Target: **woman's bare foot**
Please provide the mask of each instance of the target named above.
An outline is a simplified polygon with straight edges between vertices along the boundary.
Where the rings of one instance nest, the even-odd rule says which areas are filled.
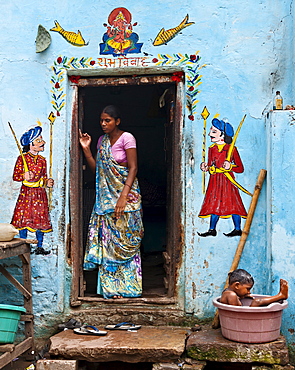
[[[280,290],[279,294],[281,297],[281,299],[287,299],[288,297],[288,282],[286,280],[282,279],[280,279]]]
[[[123,297],[119,295],[115,295],[114,294],[113,299],[119,299],[123,298]]]

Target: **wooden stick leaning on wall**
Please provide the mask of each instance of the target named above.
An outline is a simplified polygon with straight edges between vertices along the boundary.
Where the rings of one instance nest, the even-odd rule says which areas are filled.
[[[231,267],[229,272],[230,272],[238,268],[239,262],[246,242],[251,226],[258,200],[267,171],[263,169],[261,169],[259,174],[257,180],[253,194],[245,224],[237,247]],[[216,329],[220,326],[218,310],[216,310],[214,318],[212,324],[212,329]],[[228,286],[228,276],[224,288],[225,290]]]

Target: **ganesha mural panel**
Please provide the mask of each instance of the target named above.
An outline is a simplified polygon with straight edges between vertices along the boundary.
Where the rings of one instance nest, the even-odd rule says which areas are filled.
[[[138,43],[139,37],[134,31],[133,33],[133,27],[137,25],[137,23],[131,23],[132,19],[131,13],[125,8],[115,8],[110,14],[108,18],[108,24],[103,24],[107,29],[102,38],[103,42],[99,44],[100,52],[101,55],[105,55],[110,54],[115,56],[118,55],[125,55],[128,53],[140,53],[141,51],[142,43]]]

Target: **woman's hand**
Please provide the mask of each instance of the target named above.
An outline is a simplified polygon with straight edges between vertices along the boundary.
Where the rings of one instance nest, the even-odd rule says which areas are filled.
[[[96,161],[92,154],[90,146],[92,140],[90,135],[87,133],[82,133],[80,129],[79,130],[79,141],[81,146],[88,165],[92,172],[95,173],[96,163]]]
[[[127,196],[121,194],[116,204],[115,209],[115,216],[117,219],[121,217],[123,214],[126,206],[127,200]]]
[[[80,144],[83,149],[87,149],[90,148],[91,140],[91,136],[87,133],[82,133],[80,129],[79,132],[79,140]]]

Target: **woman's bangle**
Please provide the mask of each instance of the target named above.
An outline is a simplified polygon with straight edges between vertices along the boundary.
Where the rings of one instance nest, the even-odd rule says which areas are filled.
[[[124,185],[128,186],[131,190],[131,186],[129,184],[125,183]]]

